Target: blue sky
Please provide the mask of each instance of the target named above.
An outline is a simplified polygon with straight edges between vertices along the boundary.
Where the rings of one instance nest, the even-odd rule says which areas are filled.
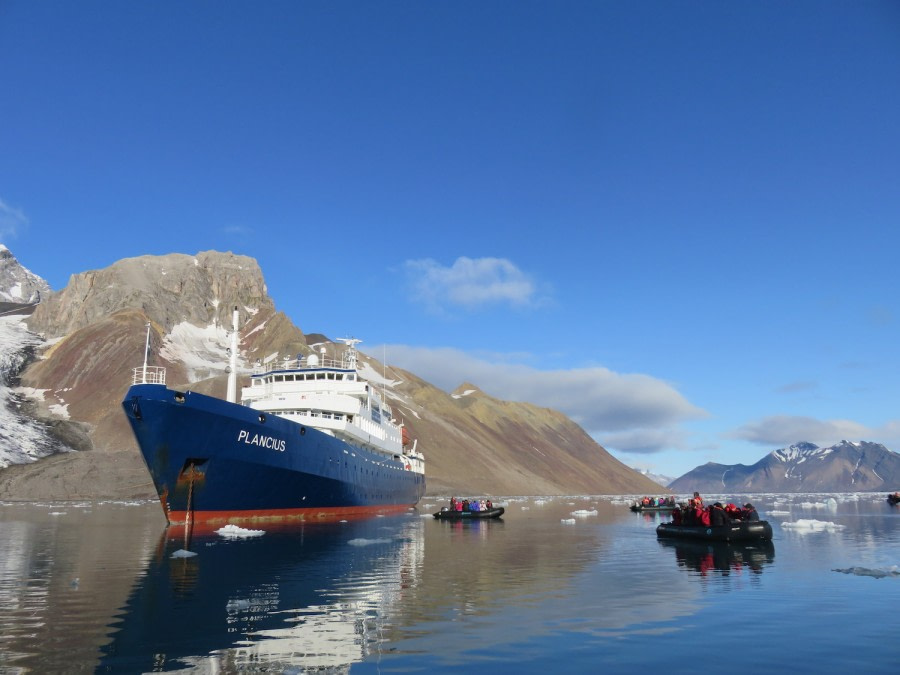
[[[60,290],[71,275],[139,255],[226,250],[258,259],[275,304],[304,331],[363,338],[361,347],[449,391],[466,380],[495,396],[562,410],[628,465],[677,477],[705,461],[753,463],[772,450],[800,441],[871,440],[900,451],[900,373],[897,266],[900,251],[900,5],[896,2],[654,2],[61,2],[0,0],[0,239],[26,267]]]

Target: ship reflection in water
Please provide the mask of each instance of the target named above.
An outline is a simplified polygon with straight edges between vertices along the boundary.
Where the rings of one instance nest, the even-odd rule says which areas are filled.
[[[184,537],[172,527],[163,534],[149,568],[132,593],[111,644],[105,647],[98,672],[143,672],[186,668],[214,672],[230,672],[261,664],[279,673],[284,668],[343,670],[378,650],[382,626],[408,589],[416,584],[425,551],[421,518],[394,517],[315,525],[231,539],[214,534],[191,538],[187,556]]]
[[[724,576],[749,572],[758,574],[774,562],[775,550],[772,540],[763,540],[748,542],[713,542],[682,539],[668,539],[662,538],[657,541],[664,548],[674,549],[675,556],[679,567],[702,576],[717,574]]]

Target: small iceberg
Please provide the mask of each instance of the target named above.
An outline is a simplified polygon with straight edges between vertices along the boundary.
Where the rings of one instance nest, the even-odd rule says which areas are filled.
[[[576,510],[571,513],[572,516],[581,517],[589,516],[598,515],[598,511],[596,509],[592,510],[585,510]]]
[[[216,533],[225,538],[234,539],[260,536],[266,533],[264,530],[254,530],[242,528],[233,524],[229,524],[215,531]]]
[[[813,519],[800,519],[793,522],[783,522],[780,527],[791,529],[802,533],[811,532],[818,532],[827,531],[832,532],[844,529],[846,526],[827,521],[821,521]]]
[[[171,558],[186,558],[193,557],[197,555],[197,553],[193,552],[184,549],[180,549],[172,553]]]
[[[573,524],[577,523],[575,518],[570,518],[568,519],[561,519],[561,523],[564,524]]]

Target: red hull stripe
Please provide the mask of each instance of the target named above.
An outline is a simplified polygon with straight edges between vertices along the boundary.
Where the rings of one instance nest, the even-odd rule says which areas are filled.
[[[248,511],[201,511],[192,513],[189,522],[192,530],[212,531],[226,525],[231,524],[254,529],[266,529],[267,525],[276,527],[307,523],[324,523],[356,518],[407,512],[413,505],[404,504],[321,508],[287,509]],[[169,524],[184,526],[186,521],[186,511],[170,511],[168,515]]]

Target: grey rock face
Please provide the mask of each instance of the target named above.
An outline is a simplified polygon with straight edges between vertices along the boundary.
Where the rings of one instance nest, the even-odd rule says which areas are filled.
[[[0,243],[0,301],[21,304],[32,304],[40,302],[50,294],[51,290],[47,282],[21,265],[9,249]]]

